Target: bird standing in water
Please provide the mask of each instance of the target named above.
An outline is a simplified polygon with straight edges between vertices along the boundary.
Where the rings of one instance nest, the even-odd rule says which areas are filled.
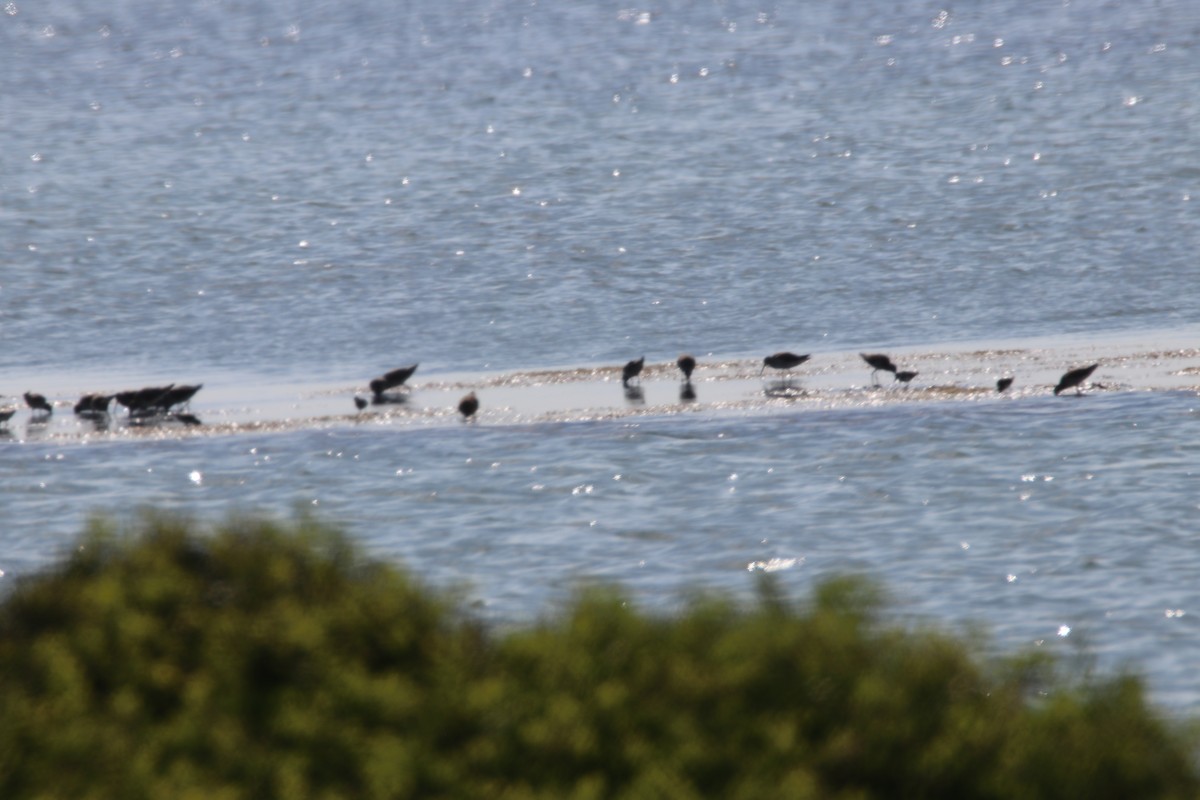
[[[677,363],[679,369],[683,372],[685,382],[690,382],[690,377],[696,366],[696,362],[695,358],[687,354],[678,356]]]
[[[870,354],[860,353],[860,356],[873,368],[872,375],[873,382],[877,383],[877,375],[878,371],[888,371],[896,375],[897,369],[888,356],[884,354]]]
[[[1090,366],[1074,369],[1067,372],[1061,377],[1059,383],[1054,389],[1054,394],[1057,396],[1063,391],[1070,388],[1076,388],[1076,394],[1081,395],[1083,390],[1079,387],[1089,378],[1092,373],[1100,364],[1097,363]]]
[[[47,415],[53,414],[53,408],[43,395],[26,391],[24,398],[28,406],[35,412],[42,412]]]
[[[633,378],[639,376],[643,368],[645,358],[644,356],[635,361],[629,361],[624,367],[622,373],[622,380],[623,386],[628,386],[628,382]]]
[[[463,416],[464,420],[470,419],[477,411],[479,407],[479,402],[474,392],[471,392],[460,400],[458,406],[458,410]]]
[[[1003,377],[997,381],[996,387],[998,392],[1001,393],[1005,392],[1013,383],[1013,377]]]
[[[358,395],[354,395],[354,403],[358,412],[363,410],[368,406],[368,401],[364,398]]]
[[[919,373],[915,371],[899,371],[894,374],[894,379],[906,385],[910,383]]]
[[[811,357],[808,354],[800,355],[785,351],[766,356],[763,360],[763,366],[760,372],[760,376],[764,373],[766,368],[770,367],[777,370],[788,371],[806,362]]]
[[[370,381],[369,386],[373,394],[378,398],[386,391],[403,385],[417,369],[420,364],[414,364],[409,366],[391,370],[380,377]]]

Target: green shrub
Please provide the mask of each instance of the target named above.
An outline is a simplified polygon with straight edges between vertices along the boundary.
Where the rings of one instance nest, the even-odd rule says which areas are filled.
[[[890,797],[1194,797],[1200,794],[1191,735],[1156,717],[1134,677],[1065,680],[1043,657],[985,661],[952,637],[880,624],[878,592],[862,580],[825,582],[806,607],[792,607],[768,581],[752,609],[714,598],[697,598],[671,619],[640,613],[614,589],[584,593],[559,617],[504,634],[487,630],[394,567],[362,558],[340,535],[308,520],[289,527],[260,521],[233,521],[203,536],[180,520],[151,516],[126,536],[96,522],[56,568],[20,581],[0,605],[0,797],[404,798],[409,797],[596,798],[606,797],[855,798]]]

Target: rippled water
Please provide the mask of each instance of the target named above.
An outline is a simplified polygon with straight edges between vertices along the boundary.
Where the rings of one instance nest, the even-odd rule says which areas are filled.
[[[1200,113],[1196,88],[1200,9],[1194,2],[991,2],[949,11],[904,0],[787,9],[739,2],[656,4],[653,9],[507,2],[221,2],[153,4],[13,0],[0,14],[0,393],[42,388],[64,403],[93,388],[204,381],[217,393],[238,375],[248,405],[296,384],[352,382],[419,360],[423,376],[673,359],[681,350],[728,360],[773,352],[916,348],[933,343],[1196,330]],[[24,421],[0,445],[0,566],[10,578],[45,564],[93,513],[153,505],[218,519],[236,508],[282,515],[311,509],[438,584],[462,584],[485,616],[524,620],[551,608],[578,580],[618,580],[648,604],[670,608],[687,586],[751,593],[754,572],[770,569],[797,592],[824,574],[860,570],[883,578],[899,613],[954,623],[984,622],[1004,645],[1038,643],[1145,670],[1159,699],[1177,709],[1200,709],[1192,536],[1198,507],[1195,391],[1111,392],[1075,399],[1026,396],[1019,402],[921,402],[742,415],[708,413],[588,422],[391,429],[343,424],[214,437],[59,442],[31,436]]]

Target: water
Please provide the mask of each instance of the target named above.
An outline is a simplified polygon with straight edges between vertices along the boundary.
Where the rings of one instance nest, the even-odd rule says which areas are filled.
[[[1003,645],[1053,647],[1144,671],[1158,700],[1181,712],[1200,710],[1192,534],[1197,511],[1196,355],[1187,350],[1161,369],[1151,352],[1200,339],[1198,250],[1200,9],[1192,2],[991,2],[946,13],[922,3],[806,4],[802,12],[741,2],[656,4],[654,10],[508,2],[159,3],[13,2],[0,12],[0,393],[39,389],[68,404],[82,391],[204,380],[197,410],[208,420],[251,418],[272,397],[302,420],[272,431],[209,436],[76,435],[60,410],[46,434],[20,416],[0,448],[0,567],[9,579],[48,563],[97,510],[122,516],[145,504],[217,519],[236,509],[287,516],[300,507],[344,526],[368,548],[442,585],[462,586],[482,615],[508,622],[550,611],[581,580],[619,581],[647,605],[670,609],[689,586],[748,594],[764,568],[799,593],[823,575],[858,570],[882,578],[900,615],[954,625],[983,622]],[[1114,337],[1141,352],[1137,377],[1108,363],[1099,372],[1114,390],[1071,401],[1031,390],[1010,401],[954,402],[944,393],[879,404],[772,402],[660,414],[666,376],[648,376],[643,413],[547,420],[503,412],[484,390],[480,425],[359,424],[332,416],[305,386],[321,383],[349,411],[348,392],[384,370],[420,360],[418,403],[486,375],[671,360],[681,351],[728,364],[783,349],[815,353],[813,368],[864,349],[911,353],[930,381],[981,386],[995,377],[940,370],[930,352],[957,342],[1040,350],[1043,373],[1106,357]],[[727,384],[698,382],[702,402]],[[1134,391],[1170,373],[1177,385]]]

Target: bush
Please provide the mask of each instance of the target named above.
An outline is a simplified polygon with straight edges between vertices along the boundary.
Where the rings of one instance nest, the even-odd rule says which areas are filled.
[[[561,617],[505,634],[490,632],[394,567],[364,559],[339,535],[309,520],[287,527],[260,521],[233,521],[204,536],[179,519],[147,518],[131,536],[96,522],[57,568],[19,582],[0,606],[0,797],[396,798],[411,797],[595,798],[606,797],[1195,797],[1200,786],[1192,759],[1194,738],[1154,715],[1136,678],[1067,681],[1042,657],[986,662],[946,635],[887,627],[877,620],[880,599],[870,583],[843,579],[824,583],[806,608],[792,607],[766,582],[753,609],[715,598],[697,598],[674,619],[639,613],[615,590],[585,592]]]

